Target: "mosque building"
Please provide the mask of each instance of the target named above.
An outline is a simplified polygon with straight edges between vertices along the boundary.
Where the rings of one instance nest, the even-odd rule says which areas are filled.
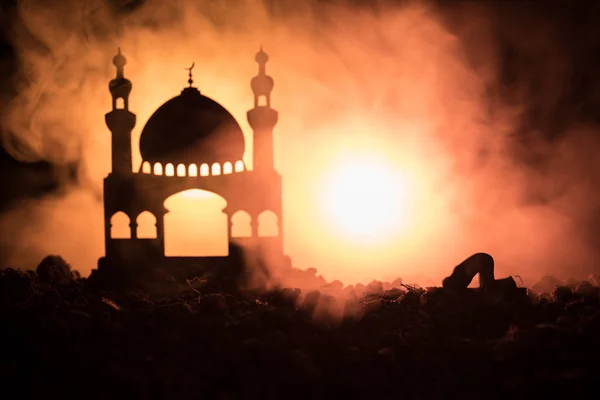
[[[143,127],[139,143],[142,162],[136,169],[132,164],[132,147],[131,135],[136,123],[136,116],[128,106],[133,84],[124,75],[126,60],[119,50],[113,61],[116,68],[116,77],[110,81],[109,87],[112,98],[112,110],[106,114],[105,121],[111,133],[111,171],[104,180],[105,257],[99,259],[99,268],[106,264],[116,268],[151,268],[159,266],[183,270],[200,266],[211,268],[226,264],[232,255],[203,257],[165,256],[165,216],[169,211],[165,206],[165,200],[178,193],[192,189],[204,190],[221,196],[228,204],[222,211],[227,217],[227,243],[235,243],[258,254],[268,252],[269,256],[289,260],[283,253],[282,192],[282,178],[274,167],[273,131],[278,119],[278,112],[271,107],[271,95],[274,85],[273,79],[265,73],[269,57],[261,48],[254,58],[258,64],[258,74],[250,81],[254,96],[254,107],[247,112],[247,119],[253,131],[253,168],[249,171],[243,161],[246,145],[242,129],[236,120],[222,105],[202,94],[193,84],[192,73],[193,65],[189,69],[189,86],[157,109]],[[151,234],[138,235],[140,224],[150,221],[152,225]],[[268,236],[262,235],[261,228],[264,219],[275,225]],[[238,215],[245,215],[248,229],[236,229]],[[127,235],[114,235],[117,223],[125,223]]]

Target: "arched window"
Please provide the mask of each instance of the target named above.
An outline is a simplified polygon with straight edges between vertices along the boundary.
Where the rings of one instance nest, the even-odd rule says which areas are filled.
[[[231,174],[233,171],[233,167],[231,163],[231,162],[227,161],[229,162],[225,162],[223,166],[223,174]]]
[[[247,212],[243,211],[238,211],[232,215],[231,220],[232,227],[231,228],[231,237],[252,237],[251,221],[251,217]]]
[[[188,169],[188,173],[190,177],[197,177],[198,175],[198,168],[196,164],[190,164]]]
[[[211,173],[210,172],[208,164],[205,163],[201,165],[200,170],[200,175],[203,176],[207,176]]]
[[[112,216],[110,220],[110,237],[113,239],[130,239],[131,237],[130,218],[123,212],[119,211]]]
[[[154,175],[162,175],[163,173],[163,168],[161,163],[155,163],[154,166]]]
[[[212,165],[211,174],[214,175],[220,175],[221,173],[221,167],[219,163],[215,163]]]
[[[146,162],[143,162],[141,170],[143,174],[150,174],[151,172],[151,166],[149,162],[145,161]]]
[[[235,172],[243,172],[244,170],[244,165],[243,161],[239,160],[235,162]]]
[[[268,210],[261,213],[258,217],[258,236],[265,237],[273,237],[278,236],[278,216],[273,212]]]
[[[142,239],[153,239],[157,238],[157,231],[156,222],[157,222],[156,218],[152,213],[148,211],[144,211],[138,215],[136,220],[137,224],[137,229],[136,234],[137,238]]]
[[[174,168],[173,164],[169,163],[168,163],[165,168],[165,175],[168,176],[174,176]]]
[[[177,167],[177,171],[176,169],[177,176],[185,176],[186,174],[186,168],[184,164],[179,164]]]

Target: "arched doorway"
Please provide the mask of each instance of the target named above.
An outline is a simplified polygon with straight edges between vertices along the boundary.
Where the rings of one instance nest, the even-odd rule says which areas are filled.
[[[165,257],[176,257],[180,256],[191,257],[224,256],[228,255],[227,216],[223,211],[227,204],[224,198],[211,192],[197,189],[191,189],[173,195],[166,199],[164,205],[168,212],[164,218]]]

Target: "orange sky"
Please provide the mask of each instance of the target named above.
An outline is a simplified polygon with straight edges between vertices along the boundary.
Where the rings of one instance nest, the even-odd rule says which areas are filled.
[[[494,82],[496,67],[494,53],[475,70],[464,58],[460,41],[446,30],[434,11],[419,3],[378,13],[326,9],[318,17],[309,9],[300,6],[294,15],[271,17],[256,2],[248,0],[231,9],[201,1],[203,9],[226,17],[218,27],[193,6],[182,9],[178,3],[150,2],[147,7],[116,24],[105,11],[94,11],[86,25],[77,22],[91,10],[81,6],[80,11],[48,9],[22,10],[32,32],[43,40],[52,54],[39,54],[23,36],[15,41],[31,78],[7,112],[7,125],[42,158],[58,163],[77,158],[83,143],[83,185],[37,202],[24,203],[2,218],[5,224],[18,225],[15,238],[35,231],[35,237],[26,247],[14,245],[13,262],[33,267],[46,253],[59,253],[86,274],[103,253],[102,206],[97,197],[110,165],[110,136],[103,119],[111,104],[107,84],[114,74],[111,60],[119,45],[128,61],[124,74],[134,83],[129,105],[139,121],[133,133],[133,158],[136,171],[141,161],[137,145],[141,129],[154,110],[186,87],[188,65],[195,61],[194,82],[202,93],[224,105],[238,119],[247,140],[245,162],[252,166],[251,133],[244,114],[254,105],[249,83],[258,70],[253,58],[261,43],[271,58],[266,71],[276,80],[271,103],[281,116],[275,132],[275,163],[284,180],[285,249],[298,267],[316,267],[326,278],[352,281],[404,277],[425,283],[436,281],[472,252],[490,251],[497,259],[502,273],[538,274],[539,270],[523,271],[524,265],[542,265],[545,272],[559,272],[575,253],[586,263],[589,253],[584,244],[572,235],[572,222],[546,206],[523,206],[524,187],[553,182],[517,167],[508,156],[506,136],[518,115],[519,105],[500,105],[492,118],[484,99],[486,86]],[[327,211],[349,184],[331,192],[331,182],[345,182],[357,173],[353,161],[369,165],[369,158],[381,161],[387,179],[398,191],[385,189],[385,180],[368,179],[372,190],[399,198],[400,206],[386,205],[393,215],[380,223],[386,233],[375,243],[349,236],[343,218]],[[383,198],[359,201],[357,209],[375,200],[375,211]],[[583,191],[568,200],[578,202]],[[559,239],[563,245],[562,250],[553,245]],[[23,217],[32,222],[23,228]]]

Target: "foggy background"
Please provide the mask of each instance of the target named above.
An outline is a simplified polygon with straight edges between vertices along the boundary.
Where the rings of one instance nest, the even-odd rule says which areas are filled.
[[[275,132],[275,165],[283,176],[284,198],[285,251],[299,268],[315,267],[328,280],[339,279],[347,283],[399,277],[422,284],[439,283],[452,267],[474,252],[487,251],[496,258],[498,275],[519,274],[529,282],[546,273],[564,278],[583,277],[600,269],[598,263],[600,166],[596,156],[600,141],[599,40],[595,28],[600,8],[566,2],[266,1],[241,0],[219,1],[57,1],[2,1],[2,130],[0,242],[0,267],[34,268],[47,253],[60,254],[85,276],[103,255],[102,182],[110,167],[110,133],[104,123],[104,114],[110,110],[109,80],[115,75],[111,61],[119,45],[128,61],[124,75],[134,83],[129,105],[138,122],[133,134],[134,169],[141,163],[137,143],[142,127],[155,109],[186,87],[187,68],[193,60],[195,86],[230,110],[244,130],[247,142],[245,161],[251,166],[251,134],[244,113],[253,106],[249,81],[258,71],[253,57],[261,44],[270,57],[266,72],[276,80],[271,105],[279,111],[280,120]],[[344,242],[319,211],[322,176],[337,155],[357,147],[382,152],[412,177],[410,226],[377,247],[364,248]]]

